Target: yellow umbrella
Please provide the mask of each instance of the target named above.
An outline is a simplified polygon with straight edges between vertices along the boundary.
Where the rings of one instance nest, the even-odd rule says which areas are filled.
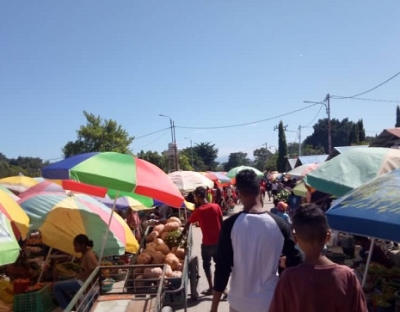
[[[12,223],[14,230],[17,229],[16,237],[20,235],[18,235],[19,233],[24,240],[29,231],[29,218],[25,211],[20,207],[18,203],[14,201],[12,197],[4,191],[0,189],[0,210]]]
[[[9,177],[1,179],[0,180],[0,185],[2,185],[6,188],[12,191],[19,193],[26,191],[26,190],[35,185],[38,184],[38,181],[30,177],[24,176],[11,176],[13,177]]]

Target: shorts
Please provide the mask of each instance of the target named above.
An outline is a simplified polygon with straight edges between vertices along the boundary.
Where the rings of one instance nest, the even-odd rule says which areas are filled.
[[[211,276],[211,261],[213,260],[215,264],[216,260],[217,250],[217,245],[206,245],[202,244],[201,247],[201,254],[203,262],[203,268],[206,276]]]
[[[271,191],[272,195],[276,196],[278,193],[278,191],[277,190],[273,190]]]

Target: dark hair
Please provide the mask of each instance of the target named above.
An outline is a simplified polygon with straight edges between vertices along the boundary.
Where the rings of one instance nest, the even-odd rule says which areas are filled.
[[[84,246],[92,248],[94,245],[93,241],[89,239],[86,235],[82,234],[78,234],[74,239],[74,243],[78,245],[86,245]]]
[[[309,204],[300,207],[296,212],[293,218],[293,227],[295,231],[296,236],[307,242],[312,242],[321,244],[325,243],[326,238],[329,227],[325,214],[319,207],[314,204]]]
[[[207,194],[207,190],[203,187],[200,186],[198,187],[194,190],[194,195],[197,196],[201,197],[202,198],[206,198]]]
[[[277,207],[277,204],[281,201],[278,199],[274,199],[273,202],[274,206]]]
[[[259,179],[254,171],[249,169],[245,169],[238,172],[236,176],[236,187],[241,194],[245,196],[258,196],[260,192],[260,179]]]

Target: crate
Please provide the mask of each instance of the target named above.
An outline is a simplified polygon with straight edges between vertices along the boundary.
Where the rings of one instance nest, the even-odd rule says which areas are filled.
[[[51,312],[55,307],[52,296],[52,293],[49,285],[46,286],[39,290],[39,291],[22,294],[15,295],[14,298],[13,312]]]

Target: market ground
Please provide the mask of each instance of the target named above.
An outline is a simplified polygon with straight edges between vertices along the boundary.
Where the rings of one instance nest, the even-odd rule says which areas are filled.
[[[206,279],[202,268],[201,255],[201,247],[202,236],[200,228],[196,227],[193,227],[193,248],[192,255],[198,256],[199,262],[200,280],[199,278],[198,293],[208,288],[208,284]],[[188,302],[188,311],[193,312],[206,312],[210,310],[211,304],[212,296],[204,296],[200,294],[198,301],[192,301],[189,295]],[[229,312],[229,306],[227,301],[222,301],[219,306],[219,312]],[[273,207],[272,202],[266,199],[264,205],[268,210]],[[173,306],[175,312],[182,312],[184,311],[183,307]],[[238,212],[242,209],[242,205],[237,205],[234,211]],[[190,293],[190,287],[187,292]]]

